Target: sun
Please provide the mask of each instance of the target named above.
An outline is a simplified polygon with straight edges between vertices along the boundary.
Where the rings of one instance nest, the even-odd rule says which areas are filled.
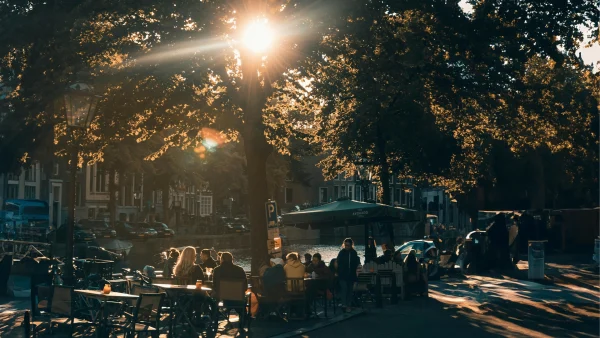
[[[272,44],[274,38],[274,34],[269,24],[267,19],[260,19],[252,22],[245,28],[242,40],[245,46],[252,51],[256,53],[262,53],[268,50]]]

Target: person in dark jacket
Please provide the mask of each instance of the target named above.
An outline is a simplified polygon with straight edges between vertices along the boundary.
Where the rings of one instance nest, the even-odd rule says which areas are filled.
[[[342,303],[346,308],[346,312],[350,312],[353,298],[353,290],[354,284],[357,280],[357,276],[356,272],[357,268],[360,263],[360,260],[354,247],[352,238],[346,238],[343,243],[342,249],[338,254],[337,258],[338,266],[338,276],[341,292]]]
[[[376,262],[378,263],[376,264],[384,264],[389,262],[392,261],[393,257],[393,251],[389,249],[388,249],[386,250],[385,250],[383,255],[377,258]]]
[[[315,253],[312,257],[312,262],[308,266],[305,273],[312,274],[314,271],[317,276],[317,278],[325,279],[329,279],[331,276],[331,272],[330,270],[321,259],[321,257],[320,253]]]
[[[233,257],[231,253],[227,252],[223,252],[221,255],[221,261],[219,266],[214,269],[213,274],[213,298],[219,299],[220,286],[219,284],[221,280],[244,280],[242,292],[245,292],[247,288],[247,280],[245,272],[242,267],[238,266],[233,263]]]
[[[216,261],[212,258],[210,249],[202,249],[201,254],[202,266],[205,271],[208,268],[213,269],[217,267],[218,265]]]
[[[377,257],[377,247],[375,239],[373,237],[369,237],[367,241],[367,245],[365,249],[365,264],[371,262],[375,261]]]

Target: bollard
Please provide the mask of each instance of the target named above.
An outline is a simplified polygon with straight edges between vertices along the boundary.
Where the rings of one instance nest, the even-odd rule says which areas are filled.
[[[31,336],[31,322],[30,313],[29,311],[25,311],[24,316],[24,320],[22,324],[24,327],[25,337],[28,338]]]
[[[383,307],[382,300],[381,280],[379,274],[376,274],[376,304],[377,308],[381,308]]]

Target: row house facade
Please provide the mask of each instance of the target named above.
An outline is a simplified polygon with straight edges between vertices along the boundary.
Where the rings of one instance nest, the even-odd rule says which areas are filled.
[[[42,166],[38,161],[26,166],[14,173],[0,174],[0,204],[9,199],[36,199],[48,202],[49,206],[49,218],[52,226],[57,227],[65,223],[68,215],[69,193],[71,178],[66,162],[57,161],[50,166]],[[118,188],[115,194],[116,200],[116,219],[126,221],[139,221],[147,219],[149,215],[162,215],[164,211],[162,191],[144,191],[144,178],[142,173],[121,174],[115,173],[115,182]],[[75,207],[75,219],[93,219],[109,217],[109,173],[99,163],[86,166],[77,170],[75,185],[76,194]],[[198,189],[183,186],[182,190],[171,188],[169,192],[169,208],[173,207],[175,201],[179,201],[181,208],[185,214],[203,216],[212,215],[212,194],[206,189]]]
[[[344,174],[340,174],[334,180],[325,180],[321,171],[316,165],[318,157],[304,158],[305,169],[311,178],[308,182],[299,183],[291,179],[287,180],[274,197],[277,201],[281,209],[285,212],[294,210],[296,206],[303,208],[314,206],[331,202],[343,197],[347,197],[353,200],[361,201],[372,200],[379,200],[381,189],[379,182],[373,182],[367,186],[367,194],[363,193],[363,188],[362,183],[358,178],[356,174],[348,177]],[[399,179],[391,176],[390,183],[390,201],[396,206],[410,208],[415,208],[419,198],[415,199],[415,189],[413,179]]]

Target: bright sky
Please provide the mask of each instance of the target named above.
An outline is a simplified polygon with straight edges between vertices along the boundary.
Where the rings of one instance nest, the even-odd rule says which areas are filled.
[[[600,67],[599,63],[600,61],[600,43],[594,43],[591,47],[587,48],[580,48],[580,53],[581,51],[582,58],[586,64],[592,64],[596,66],[596,67]],[[472,12],[472,6],[466,2],[468,0],[461,0],[460,5],[463,10],[467,13]]]

